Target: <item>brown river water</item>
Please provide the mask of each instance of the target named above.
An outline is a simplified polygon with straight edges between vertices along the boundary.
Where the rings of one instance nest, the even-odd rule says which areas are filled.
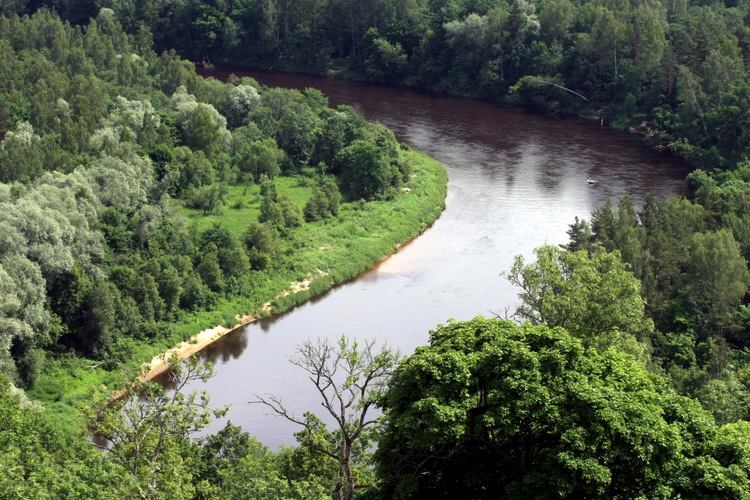
[[[551,118],[474,101],[426,94],[414,91],[307,76],[234,71],[254,78],[264,85],[302,89],[315,86],[328,96],[331,105],[350,104],[369,120],[378,121],[392,129],[399,140],[439,160],[448,170],[449,182],[445,211],[432,227],[401,250],[356,279],[279,316],[253,323],[212,345],[201,355],[216,364],[216,375],[206,384],[193,387],[207,390],[214,406],[232,405],[226,418],[215,421],[205,432],[214,433],[223,427],[228,419],[274,449],[280,444],[292,445],[299,427],[271,414],[264,406],[248,404],[258,394],[271,393],[281,397],[286,407],[300,417],[307,410],[322,411],[315,388],[302,370],[288,361],[298,343],[320,337],[375,338],[407,354],[427,343],[429,330],[450,319],[467,320],[479,315],[502,314],[517,304],[517,291],[499,274],[511,267],[514,256],[521,253],[530,259],[535,246],[566,243],[566,231],[576,216],[585,218],[611,198],[614,204],[626,193],[640,205],[648,192],[684,194],[687,169],[679,160],[647,150],[637,136],[615,133],[594,123]],[[229,74],[215,70],[204,75],[224,79]],[[590,177],[597,181],[591,186],[585,180]]]

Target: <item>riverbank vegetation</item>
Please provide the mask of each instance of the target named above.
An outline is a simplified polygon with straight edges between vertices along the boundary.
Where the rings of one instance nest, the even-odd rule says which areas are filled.
[[[276,313],[358,275],[428,227],[443,210],[447,179],[443,166],[397,142],[392,132],[379,124],[367,122],[350,107],[329,108],[326,97],[313,88],[302,92],[262,87],[249,78],[225,83],[197,76],[192,65],[171,53],[155,54],[146,29],[130,36],[105,9],[85,27],[73,27],[46,10],[29,17],[0,17],[0,43],[4,51],[0,100],[0,235],[0,322],[0,370],[18,386],[68,419],[74,402],[93,386],[112,386],[122,365],[135,367],[200,330],[220,324],[235,325],[238,315]]]

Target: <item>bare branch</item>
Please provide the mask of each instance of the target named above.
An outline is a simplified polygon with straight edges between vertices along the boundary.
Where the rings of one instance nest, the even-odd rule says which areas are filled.
[[[361,343],[351,342],[344,335],[334,344],[328,339],[319,339],[315,342],[307,341],[298,346],[290,362],[306,371],[321,397],[321,405],[336,422],[340,433],[337,442],[331,442],[331,435],[322,441],[315,434],[321,430],[320,422],[308,413],[304,421],[289,412],[278,397],[272,395],[258,396],[251,402],[267,405],[275,414],[304,427],[311,447],[335,460],[339,465],[339,475],[334,491],[339,499],[351,499],[356,486],[353,470],[353,451],[365,428],[376,423],[377,419],[367,419],[367,413],[386,385],[399,359],[399,353],[390,351],[385,344],[379,353],[374,352],[376,340],[368,340]]]

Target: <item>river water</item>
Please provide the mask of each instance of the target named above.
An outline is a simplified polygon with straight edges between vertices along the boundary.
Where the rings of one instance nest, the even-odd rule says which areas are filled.
[[[627,193],[639,205],[648,192],[684,194],[687,169],[679,160],[648,151],[635,136],[615,133],[594,123],[543,117],[522,111],[503,109],[490,104],[366,84],[353,84],[327,78],[244,72],[266,85],[301,89],[314,86],[328,95],[331,105],[350,104],[370,121],[378,121],[392,129],[399,140],[439,160],[448,169],[449,181],[445,212],[425,233],[364,275],[280,316],[253,323],[207,348],[202,357],[216,363],[216,375],[204,386],[193,387],[208,390],[213,406],[232,405],[226,418],[213,422],[207,433],[217,432],[229,419],[274,449],[280,444],[294,445],[295,425],[269,414],[269,408],[248,403],[258,394],[271,393],[281,397],[286,407],[300,417],[306,411],[322,411],[316,390],[301,369],[288,362],[299,342],[320,337],[375,338],[407,354],[427,343],[429,330],[450,319],[467,320],[479,315],[503,314],[517,304],[517,291],[499,273],[509,269],[517,253],[532,259],[535,246],[566,243],[566,231],[576,216],[589,219],[591,212],[611,198],[614,203]],[[224,79],[227,74],[216,71],[213,76]],[[591,186],[585,180],[590,177],[597,181]]]

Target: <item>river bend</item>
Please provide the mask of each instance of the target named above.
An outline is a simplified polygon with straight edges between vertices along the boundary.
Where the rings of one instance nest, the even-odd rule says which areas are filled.
[[[517,304],[517,291],[500,276],[518,253],[531,257],[533,248],[546,243],[559,244],[567,241],[566,231],[576,216],[586,218],[609,198],[615,202],[627,193],[639,205],[648,192],[684,194],[686,169],[680,161],[646,150],[636,136],[615,133],[594,123],[548,118],[521,111],[503,109],[490,104],[366,84],[351,84],[331,79],[272,74],[244,73],[267,85],[302,89],[308,87],[320,88],[329,98],[331,105],[350,104],[370,121],[379,121],[394,131],[398,139],[442,162],[448,170],[449,182],[446,209],[437,222],[420,237],[362,276],[280,316],[253,323],[209,347],[202,356],[216,363],[216,374],[206,386],[214,406],[233,405],[227,418],[271,447],[294,443],[295,425],[269,415],[266,407],[246,404],[257,394],[272,393],[282,397],[285,405],[299,417],[305,411],[321,408],[314,388],[303,371],[287,362],[297,344],[309,338],[348,336],[379,339],[407,354],[427,342],[429,330],[449,319],[468,320],[479,314],[501,313]],[[206,431],[213,434],[226,424],[226,418],[215,422]],[[590,176],[597,182],[591,186],[585,182]],[[218,72],[213,75],[220,79],[228,75]]]

